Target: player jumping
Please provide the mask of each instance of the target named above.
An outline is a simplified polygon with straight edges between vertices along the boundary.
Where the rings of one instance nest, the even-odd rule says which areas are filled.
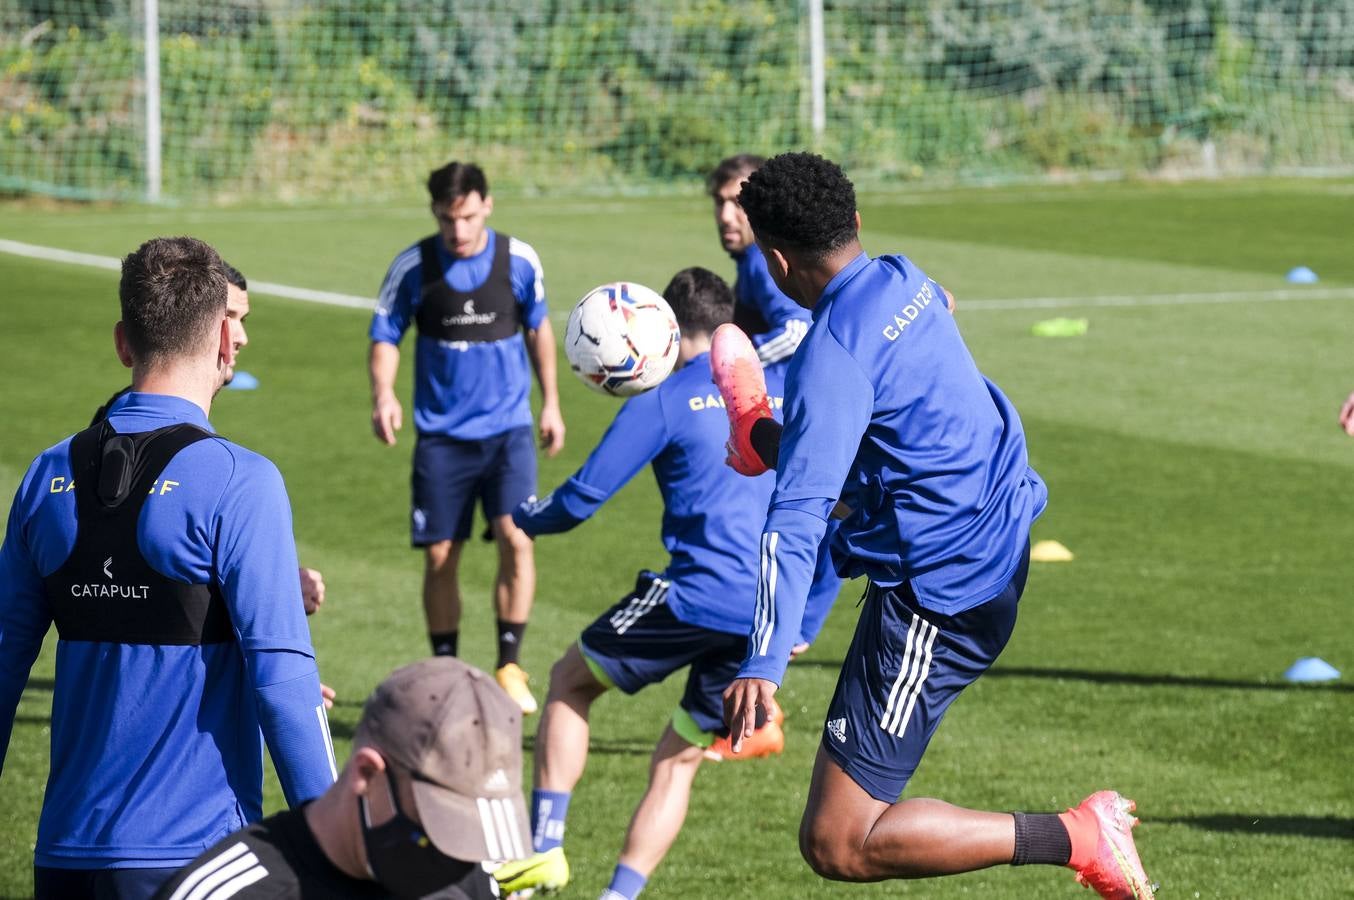
[[[842,523],[830,546],[840,574],[870,578],[864,607],[829,708],[800,832],[801,852],[815,871],[826,878],[861,882],[951,874],[1008,863],[1070,866],[1080,880],[1108,898],[1149,898],[1154,894],[1134,847],[1132,802],[1111,791],[1099,791],[1065,813],[1031,815],[976,811],[925,798],[899,799],[950,703],[993,663],[1012,633],[1028,567],[1029,526],[1046,505],[1047,489],[1028,464],[1022,425],[1012,404],[976,369],[937,284],[903,256],[867,257],[859,243],[854,187],[836,165],[812,154],[792,153],[774,157],[744,181],[739,197],[777,286],[814,314],[814,323],[795,354],[786,382],[784,428],[774,421],[751,344],[729,328],[716,333],[712,359],[732,425],[731,462],[746,473],[776,466],[776,484],[764,528],[756,620],[739,676],[724,694],[734,751],[751,732],[757,710],[771,705],[795,640],[829,515],[840,499],[854,510]]]

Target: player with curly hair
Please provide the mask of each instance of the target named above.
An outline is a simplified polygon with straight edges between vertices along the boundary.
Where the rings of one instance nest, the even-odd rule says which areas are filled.
[[[776,482],[762,536],[756,616],[740,675],[725,692],[725,712],[735,743],[751,730],[757,709],[771,705],[797,635],[820,541],[835,508],[849,507],[830,546],[839,574],[870,579],[860,619],[830,704],[800,832],[801,851],[814,870],[827,879],[864,881],[952,874],[996,865],[1037,863],[1068,866],[1106,898],[1144,898],[1153,895],[1132,840],[1132,802],[1111,791],[1100,791],[1066,813],[1027,815],[964,809],[932,798],[899,798],[952,700],[992,665],[1011,635],[1028,568],[1030,524],[1046,506],[1047,490],[1028,462],[1023,426],[1011,402],[979,372],[948,312],[943,289],[908,259],[893,254],[870,259],[861,248],[854,187],[837,165],[813,154],[789,153],[770,159],[744,182],[739,197],[776,284],[813,314],[814,323],[790,364],[785,390],[783,428],[771,418],[756,353],[739,331],[722,328],[715,336],[711,359],[732,425],[730,464],[748,475],[776,466]]]

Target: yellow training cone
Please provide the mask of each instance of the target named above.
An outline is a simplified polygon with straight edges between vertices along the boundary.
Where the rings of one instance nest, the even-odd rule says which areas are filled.
[[[1052,540],[1041,540],[1034,544],[1030,552],[1030,560],[1036,562],[1065,562],[1074,560],[1074,556],[1068,548],[1058,541]]]

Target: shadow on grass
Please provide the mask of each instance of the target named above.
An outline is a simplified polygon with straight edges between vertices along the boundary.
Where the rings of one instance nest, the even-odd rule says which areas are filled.
[[[1296,835],[1306,837],[1354,840],[1354,819],[1349,818],[1259,814],[1251,815],[1229,814],[1211,814],[1207,815],[1160,818],[1153,817],[1152,823],[1178,824],[1209,831],[1272,835]]]
[[[653,743],[645,743],[637,741],[615,740],[599,740],[595,738],[589,742],[589,754],[628,756],[642,756],[646,757],[652,754],[654,747]],[[524,752],[534,752],[535,746],[535,739],[534,735],[524,735],[522,747]]]
[[[1096,683],[1126,685],[1195,687],[1214,689],[1258,690],[1271,691],[1298,691],[1311,690],[1341,692],[1354,692],[1354,684],[1298,684],[1286,682],[1253,681],[1164,674],[1118,672],[1078,669],[999,666],[986,673],[985,677],[1002,678],[1034,678],[1081,681]]]
[[[1214,689],[1277,691],[1322,691],[1354,694],[1354,685],[1342,683],[1318,683],[1306,684],[1283,682],[1252,681],[1152,673],[1140,673],[1064,668],[1047,668],[1016,666],[999,666],[984,673],[984,678],[1022,678],[1079,681],[1115,685],[1192,687]],[[842,660],[800,659],[791,664],[792,672],[795,667],[837,669],[841,668]]]

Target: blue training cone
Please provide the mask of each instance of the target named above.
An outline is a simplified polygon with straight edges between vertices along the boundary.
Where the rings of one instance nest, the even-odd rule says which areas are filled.
[[[230,382],[227,383],[226,387],[232,390],[253,390],[259,388],[259,382],[257,378],[248,372],[240,370],[236,370]]]
[[[1314,657],[1299,658],[1283,675],[1287,681],[1297,683],[1309,683],[1330,681],[1339,679],[1341,673],[1331,665],[1322,659]]]
[[[1289,283],[1300,284],[1310,284],[1318,282],[1318,277],[1313,270],[1305,266],[1299,266],[1290,270],[1286,275],[1286,279]]]

